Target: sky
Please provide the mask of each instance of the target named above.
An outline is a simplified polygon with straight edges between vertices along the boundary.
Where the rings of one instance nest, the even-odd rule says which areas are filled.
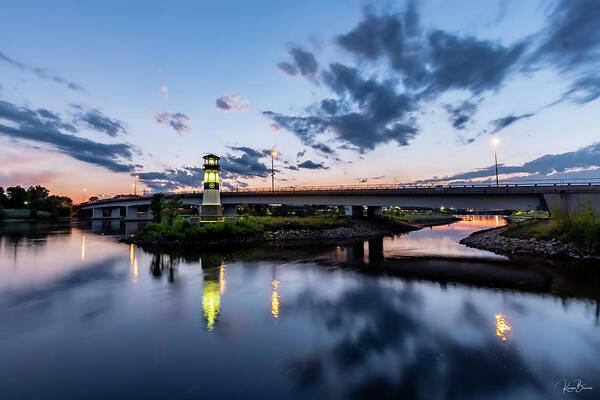
[[[498,1],[434,0],[388,2],[291,0],[287,1],[196,1],[10,2],[4,5],[0,20],[0,108],[0,186],[44,184],[53,193],[71,196],[76,202],[89,196],[133,193],[134,176],[138,175],[137,191],[154,192],[200,189],[202,156],[210,152],[221,156],[224,188],[263,187],[270,185],[271,150],[276,150],[275,169],[277,186],[487,182],[495,175],[492,139],[496,137],[500,179],[516,181],[590,180],[600,178],[600,147],[598,124],[600,110],[600,2],[594,0]]]

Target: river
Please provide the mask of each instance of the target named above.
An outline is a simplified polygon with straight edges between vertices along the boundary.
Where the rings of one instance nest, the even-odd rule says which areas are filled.
[[[504,224],[504,219],[494,216],[466,216],[461,222],[393,236],[353,242],[292,247],[266,247],[171,254],[150,252],[117,241],[117,232],[131,234],[135,227],[9,223],[0,224],[0,390],[4,399],[217,398],[329,398],[504,399],[593,398],[600,396],[600,274],[594,266],[578,267],[505,257],[459,245],[457,241],[474,231]],[[564,378],[574,387],[581,378],[580,393],[564,393]]]

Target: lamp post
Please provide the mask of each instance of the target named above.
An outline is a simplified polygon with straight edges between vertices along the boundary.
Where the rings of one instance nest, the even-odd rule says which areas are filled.
[[[499,142],[498,138],[493,138],[492,141],[492,143],[494,147],[494,152],[495,166],[496,184],[497,188],[499,185],[498,176],[498,172],[497,153],[497,147]]]
[[[272,192],[274,192],[274,158],[277,154],[278,153],[274,150],[272,150],[270,154],[271,154],[272,162],[271,174],[272,180]]]
[[[85,200],[84,201],[85,193],[87,190],[86,188],[85,188],[83,188],[82,193],[82,204]]]
[[[134,194],[136,197],[137,193],[137,181],[139,177],[140,176],[136,174],[134,177]]]

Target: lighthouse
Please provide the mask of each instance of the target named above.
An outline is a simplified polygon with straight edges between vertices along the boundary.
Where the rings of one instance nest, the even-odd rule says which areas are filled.
[[[203,200],[201,208],[201,221],[216,221],[222,219],[222,209],[220,197],[220,170],[219,157],[213,154],[209,154],[203,157],[204,184],[203,185]]]

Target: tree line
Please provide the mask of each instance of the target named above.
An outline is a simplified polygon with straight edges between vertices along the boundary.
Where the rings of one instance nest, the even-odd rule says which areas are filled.
[[[0,217],[10,215],[10,210],[30,210],[31,212],[29,216],[33,218],[37,216],[58,217],[67,217],[71,215],[73,201],[69,197],[63,196],[51,195],[48,189],[40,185],[31,186],[27,189],[20,186],[7,187],[6,191],[3,187],[0,187]]]

